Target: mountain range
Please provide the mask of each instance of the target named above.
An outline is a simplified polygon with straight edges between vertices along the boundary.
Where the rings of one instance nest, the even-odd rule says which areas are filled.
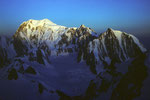
[[[149,99],[149,95],[141,94],[146,91],[146,85],[142,85],[150,83],[149,72],[150,59],[148,50],[144,47],[136,37],[130,34],[109,28],[105,32],[100,34],[95,32],[94,30],[82,24],[79,28],[75,27],[71,27],[69,28],[64,26],[58,25],[47,19],[39,20],[32,20],[32,19],[22,23],[14,35],[10,37],[4,36],[0,36],[0,100],[20,100],[34,99],[37,100],[101,100],[132,100],[136,98],[139,100],[142,98],[147,99]],[[146,79],[148,81],[144,83]],[[8,97],[5,95],[10,95]]]

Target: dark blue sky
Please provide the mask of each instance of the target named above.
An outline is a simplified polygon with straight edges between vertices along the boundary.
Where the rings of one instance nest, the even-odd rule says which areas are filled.
[[[78,27],[82,24],[84,24],[89,27],[93,28],[94,30],[98,32],[102,32],[106,30],[109,27],[120,30],[130,33],[141,34],[149,33],[150,35],[150,0],[0,0],[0,33],[6,34],[9,33],[13,34],[22,22],[31,19],[40,19],[47,18],[57,24],[62,25],[69,27],[74,27],[72,26]]]

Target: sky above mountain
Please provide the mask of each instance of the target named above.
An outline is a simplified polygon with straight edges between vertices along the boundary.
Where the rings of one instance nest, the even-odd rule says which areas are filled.
[[[28,21],[26,20],[33,19],[40,20],[46,18],[57,24],[62,25],[69,27],[78,27],[82,24],[85,24],[85,26],[90,27],[96,31],[97,32],[101,32],[105,31],[108,27],[130,33],[141,34],[141,35],[150,33],[150,11],[149,13],[150,7],[150,1],[148,0],[0,0],[0,33],[3,34],[14,34],[17,29],[23,21]]]

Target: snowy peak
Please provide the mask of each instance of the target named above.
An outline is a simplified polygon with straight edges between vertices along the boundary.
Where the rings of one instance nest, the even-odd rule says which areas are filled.
[[[83,24],[79,27],[81,28],[85,28],[87,27]]]
[[[124,37],[129,37],[127,38],[132,39],[135,44],[140,48],[142,52],[146,52],[146,50],[140,42],[134,35],[123,32],[119,31],[120,30],[116,30],[109,28],[108,28],[107,32],[112,33],[114,34],[119,41],[120,45],[123,39],[124,41]]]
[[[38,45],[44,41],[47,41],[48,40],[52,42],[56,41],[60,39],[61,35],[62,34],[66,31],[66,27],[58,25],[47,19],[42,19],[44,20],[29,20],[25,22],[22,23],[16,32],[14,36],[14,38],[19,38],[26,41],[27,42],[32,45],[34,44]]]
[[[120,30],[115,30],[111,28],[108,28],[106,32],[101,35],[104,36],[111,38],[114,37],[118,40],[121,45],[122,43],[125,38],[132,39],[134,43],[136,43],[143,52],[147,51],[146,50],[140,42],[134,35],[123,32],[119,31]]]
[[[49,25],[57,25],[48,19],[44,19],[42,20],[41,21],[41,22]]]
[[[98,36],[98,34],[92,29],[88,27],[87,27],[83,24],[76,30],[79,30],[82,35],[83,35],[87,34],[85,35],[89,34],[93,36],[99,37]]]
[[[25,23],[30,23],[36,26],[37,24],[37,26],[42,25],[51,25],[49,26],[54,25],[58,25],[56,24],[51,21],[47,19],[37,20],[29,19],[31,20],[29,20]]]
[[[125,33],[117,30],[111,29],[113,28],[108,28],[106,32],[106,33],[103,34],[108,35],[115,35],[115,38],[116,36],[119,40],[121,37],[122,33]]]
[[[44,33],[46,31],[56,31],[60,29],[64,29],[66,27],[58,25],[47,19],[39,20],[33,20],[31,19],[27,21],[22,23],[19,28],[18,27],[17,33],[20,32],[21,32],[25,34],[31,34],[42,33],[40,32]]]
[[[109,33],[113,32],[113,29],[112,28],[108,28],[106,32]]]
[[[105,60],[105,56],[106,57],[110,59],[115,59],[117,61],[124,61],[130,58],[134,57],[139,54],[143,52],[146,52],[146,50],[142,45],[137,38],[130,34],[109,28],[108,29],[107,31],[103,33],[99,36],[100,46],[97,46],[98,50],[99,50],[98,52],[102,52],[98,55],[100,55],[100,59],[101,59]],[[95,52],[97,53],[97,51]]]

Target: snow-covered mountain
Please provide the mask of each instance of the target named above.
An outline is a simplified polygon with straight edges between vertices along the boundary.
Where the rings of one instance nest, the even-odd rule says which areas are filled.
[[[89,28],[82,25],[78,28],[68,28],[63,26],[57,25],[47,19],[43,19],[45,20],[31,20],[22,23],[14,35],[13,40],[14,38],[14,46],[20,41],[23,46],[23,50],[18,51],[17,54],[21,55],[20,54],[21,52],[25,52],[21,54],[28,53],[34,51],[33,49],[38,48],[40,48],[46,53],[45,49],[50,52],[51,52],[52,55],[55,55],[59,53],[63,53],[66,51],[73,51],[77,48],[77,52],[82,53],[79,58],[83,57],[83,55],[89,55],[84,53],[89,53],[93,52],[95,57],[97,61],[101,60],[104,61],[109,60],[124,61],[130,58],[134,57],[140,53],[145,52],[146,50],[142,45],[137,38],[130,34],[128,34],[124,32],[114,30],[109,28],[107,31],[99,35],[96,32]],[[80,48],[80,46],[84,47],[86,48]],[[85,49],[87,50],[82,50]]]
[[[22,23],[14,35],[11,37],[0,36],[0,69],[1,73],[0,78],[3,79],[14,80],[12,79],[18,80],[16,84],[19,84],[19,82],[27,83],[30,87],[34,88],[38,88],[40,93],[44,93],[42,92],[45,91],[52,93],[50,97],[49,97],[48,93],[44,94],[50,98],[59,99],[57,97],[58,94],[60,97],[64,96],[67,98],[77,98],[73,96],[79,96],[80,99],[84,98],[86,100],[91,100],[96,96],[87,97],[87,92],[91,93],[88,89],[95,84],[97,85],[106,83],[101,83],[102,80],[107,80],[106,76],[110,76],[110,72],[119,75],[119,72],[114,71],[113,66],[117,66],[114,64],[119,64],[117,68],[119,68],[125,63],[131,63],[132,59],[137,59],[143,55],[145,55],[147,51],[139,41],[136,37],[130,34],[109,28],[104,33],[98,34],[92,29],[82,25],[78,28],[74,27],[69,28],[64,26],[58,25],[47,19],[42,20],[29,20]],[[36,84],[35,87],[28,83],[28,80]],[[116,81],[115,77],[113,76],[111,81]],[[96,92],[101,90],[95,88],[96,89],[92,90]],[[127,69],[129,65],[127,65],[123,68]],[[70,87],[81,90],[74,90]],[[120,75],[118,79],[122,79]],[[82,79],[86,82],[81,82]],[[90,80],[94,80],[91,83]],[[65,94],[59,91],[65,92]],[[92,99],[86,99],[90,97]],[[29,97],[28,99],[33,99]],[[117,83],[113,83],[114,85]],[[68,94],[69,96],[65,95]]]
[[[36,60],[38,51],[41,53],[41,59],[46,59],[46,61],[50,62],[50,57],[52,56],[61,55],[65,55],[69,53],[77,52],[78,54],[77,61],[79,62],[85,60],[89,66],[90,65],[91,67],[95,67],[97,63],[101,62],[105,63],[110,64],[112,60],[116,62],[122,62],[134,57],[144,52],[146,52],[146,50],[142,45],[137,38],[130,34],[108,28],[109,29],[105,32],[101,34],[97,34],[95,31],[90,28],[86,27],[82,25],[78,28],[68,28],[64,26],[57,25],[47,19],[43,19],[45,20],[30,20],[22,23],[16,32],[13,37],[13,41],[14,47],[18,56],[28,55],[30,59],[35,60]],[[44,60],[41,62],[44,63]]]

